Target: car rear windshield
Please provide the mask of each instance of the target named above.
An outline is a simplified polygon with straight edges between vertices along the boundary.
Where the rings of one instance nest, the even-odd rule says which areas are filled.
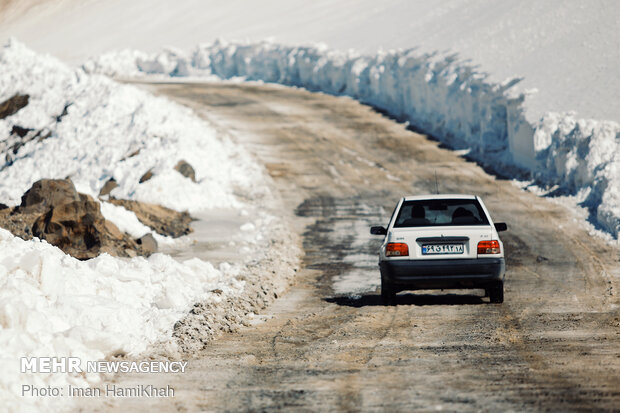
[[[489,225],[489,222],[479,202],[475,199],[442,199],[438,200],[426,200],[404,201],[399,211],[394,227],[400,228],[407,227],[453,226]]]

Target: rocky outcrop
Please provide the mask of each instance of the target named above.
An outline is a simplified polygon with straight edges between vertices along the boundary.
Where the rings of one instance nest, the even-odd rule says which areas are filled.
[[[80,197],[73,183],[70,179],[41,179],[33,184],[31,188],[26,191],[22,197],[20,207],[18,208],[43,211],[70,202],[80,201]]]
[[[121,206],[135,213],[138,219],[144,224],[160,234],[176,238],[188,234],[192,232],[190,225],[193,219],[188,212],[180,212],[158,205],[129,200],[113,199],[106,201]]]
[[[157,241],[150,233],[134,241],[128,234],[122,232],[111,222],[106,220],[101,212],[99,202],[88,195],[78,193],[71,179],[43,179],[36,182],[23,195],[19,206],[12,208],[0,203],[0,227],[7,229],[15,235],[27,240],[37,237],[57,246],[65,252],[79,259],[89,259],[104,253],[124,257],[143,255],[147,256],[156,252],[158,248]],[[107,202],[122,206],[135,213],[139,220],[154,231],[166,236],[177,237],[188,234],[192,231],[190,224],[193,219],[187,212],[179,212],[162,206],[134,201],[110,198]],[[112,179],[103,186],[111,191],[117,183]]]
[[[78,193],[70,179],[59,180],[51,179],[44,179],[34,183],[32,187],[22,196],[22,202],[18,207],[0,210],[0,226],[7,228],[15,235],[25,239],[36,237],[43,239],[67,253],[79,259],[87,259],[95,257],[102,253],[108,253],[115,256],[128,257],[139,255],[148,255],[156,251],[156,244],[139,243],[118,229],[112,222],[105,220],[100,210],[100,204],[90,196]]]
[[[105,220],[100,210],[100,204],[88,195],[81,195],[79,200],[72,200],[54,205],[44,214],[39,216],[32,227],[33,236],[43,239],[58,247],[68,254],[80,259],[87,259],[95,257],[104,252],[118,256],[132,256],[127,250],[140,250],[140,246],[128,236],[120,231],[113,223]]]
[[[34,129],[30,128],[25,128],[18,125],[13,125],[10,135],[17,135],[19,138],[23,138]]]

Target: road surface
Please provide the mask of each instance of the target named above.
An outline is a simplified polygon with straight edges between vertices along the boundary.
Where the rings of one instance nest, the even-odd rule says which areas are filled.
[[[537,197],[487,173],[483,169],[425,137],[348,98],[339,98],[281,86],[215,83],[211,84],[159,84],[145,87],[191,107],[230,133],[265,165],[283,199],[282,219],[288,219],[303,237],[304,266],[295,285],[269,308],[262,323],[222,337],[191,358],[187,374],[117,377],[118,385],[142,384],[171,385],[176,391],[174,399],[105,399],[99,408],[105,411],[262,411],[279,410],[318,411],[469,411],[612,410],[620,407],[620,314],[618,308],[619,250],[588,233],[576,213],[557,203]],[[482,196],[496,222],[507,221],[510,231],[502,233],[507,259],[504,304],[490,304],[481,291],[426,291],[398,295],[396,307],[381,306],[378,290],[377,250],[381,240],[368,234],[371,224],[385,225],[399,197],[408,194],[435,192],[435,173],[441,193],[474,193]]]

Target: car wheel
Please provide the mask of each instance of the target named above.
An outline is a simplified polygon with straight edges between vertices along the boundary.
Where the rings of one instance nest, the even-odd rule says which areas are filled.
[[[392,305],[395,303],[395,299],[396,293],[391,283],[382,277],[381,280],[381,295],[382,301],[384,305]]]
[[[488,289],[488,294],[490,298],[490,302],[493,303],[503,303],[504,299],[504,295],[503,282],[501,282],[496,285]]]

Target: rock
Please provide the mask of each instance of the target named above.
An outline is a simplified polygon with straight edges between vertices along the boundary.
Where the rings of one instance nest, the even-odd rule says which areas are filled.
[[[38,138],[37,142],[41,142],[51,137],[52,133],[51,131],[45,128],[38,131],[34,138]]]
[[[67,253],[78,259],[88,259],[93,258],[104,252],[117,256],[134,256],[138,254],[144,255],[145,251],[126,234],[122,233],[112,222],[105,220],[100,210],[100,204],[88,195],[80,194],[80,200],[66,203],[52,207],[48,212],[40,216],[34,223],[32,230],[33,236],[43,239]],[[128,254],[127,249],[134,252]]]
[[[150,169],[140,178],[139,183],[141,183],[145,182],[149,180],[153,177],[153,174],[152,169]]]
[[[9,208],[6,204],[0,203],[0,210],[8,209]]]
[[[16,94],[0,104],[0,120],[13,115],[23,108],[28,105],[29,101],[29,95],[22,95]]]
[[[136,240],[137,244],[141,246],[143,251],[148,255],[152,254],[156,252],[157,252],[158,246],[157,242],[153,236],[153,235],[149,233]]]
[[[46,241],[78,259],[87,259],[95,257],[104,252],[118,256],[130,256],[125,250],[129,249],[142,254],[142,248],[126,234],[122,233],[112,222],[105,220],[100,210],[100,204],[88,195],[78,193],[70,179],[60,180],[45,179],[36,182],[22,197],[22,204],[5,216],[0,214],[3,226],[9,227],[14,234],[26,239],[37,237]]]
[[[14,125],[11,130],[11,135],[16,135],[20,137],[21,138],[25,137],[26,135],[34,129],[29,128],[25,128],[17,125]],[[16,153],[16,151],[13,152]]]
[[[180,160],[176,165],[174,169],[176,170],[182,175],[190,179],[195,182],[195,172],[193,167],[187,162],[183,160]]]
[[[105,220],[100,210],[100,203],[88,195],[78,193],[70,179],[59,180],[43,179],[35,183],[22,197],[22,203],[17,208],[0,207],[0,226],[9,230],[15,235],[27,240],[36,237],[43,239],[78,259],[89,259],[104,253],[116,256],[129,257],[140,255],[149,255],[157,251],[157,242],[151,234],[134,241],[129,235],[124,233],[110,221]],[[157,205],[145,204],[135,201],[118,201],[111,198],[116,205],[133,205],[127,209],[140,211],[137,217],[165,228],[170,232],[182,235],[190,232],[189,223],[193,219],[186,213],[180,213]]]
[[[32,228],[33,235],[45,240],[61,249],[65,252],[79,259],[86,259],[98,256],[105,236],[105,221],[100,211],[99,204],[93,200],[78,200],[54,206],[36,220]]]
[[[71,180],[69,179],[60,180],[56,179],[43,179],[34,183],[30,189],[22,196],[21,201],[20,208],[35,208],[41,210],[46,210],[52,207],[76,201],[80,201],[80,197]]]
[[[192,230],[190,224],[193,219],[187,212],[179,212],[159,205],[151,204],[130,200],[121,200],[112,198],[107,201],[111,203],[120,206],[135,213],[140,222],[149,227],[159,234],[174,237],[178,237],[189,234]]]
[[[115,224],[110,221],[105,220],[105,229],[110,237],[115,240],[123,240],[124,236],[125,236]]]
[[[125,252],[126,253],[128,257],[132,258],[137,256],[137,252],[131,249],[126,249]]]
[[[99,193],[99,196],[104,196],[110,194],[110,193],[114,188],[118,187],[116,180],[112,177],[106,182],[102,188]]]
[[[105,220],[100,210],[100,204],[88,195],[80,194],[80,199],[52,206],[47,213],[39,216],[34,223],[32,230],[33,236],[44,239],[51,244],[57,246],[65,252],[79,259],[88,259],[93,258],[104,252],[119,256],[129,256],[126,249],[138,250],[142,253],[142,249],[126,235],[121,232],[112,222]]]
[[[64,116],[68,115],[68,108],[73,104],[71,103],[66,103],[61,114],[57,116],[56,117],[56,122],[61,122],[63,117],[66,117]]]
[[[122,158],[121,161],[123,161],[132,157],[136,156],[140,153],[141,149],[140,148],[138,149],[133,151],[127,155]]]

